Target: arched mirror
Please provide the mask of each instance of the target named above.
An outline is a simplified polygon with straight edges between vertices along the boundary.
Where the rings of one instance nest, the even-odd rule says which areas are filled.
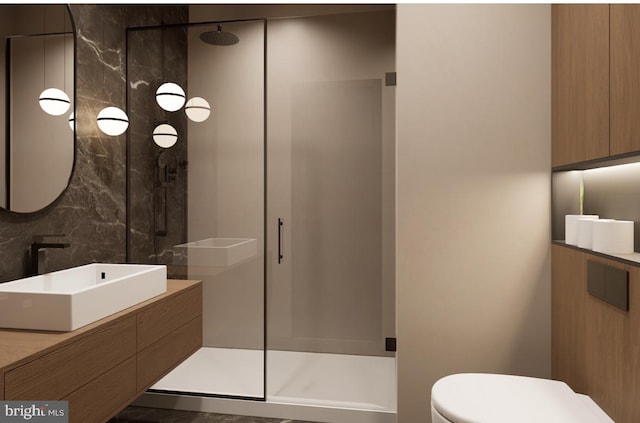
[[[0,5],[0,34],[3,42],[0,50],[0,113],[0,208],[17,213],[31,213],[44,209],[55,201],[67,187],[73,169],[75,149],[74,91],[74,44],[73,21],[66,5]]]

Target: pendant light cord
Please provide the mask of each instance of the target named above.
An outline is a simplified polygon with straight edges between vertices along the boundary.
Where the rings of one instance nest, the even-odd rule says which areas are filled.
[[[104,19],[104,14],[102,14],[102,20],[101,18],[102,26],[102,44],[101,48],[98,49],[98,54],[102,56],[102,57],[98,59],[102,62],[103,74],[103,85],[102,87],[103,91],[107,91],[105,89],[106,82],[105,75],[105,69],[106,65],[105,63],[106,59],[104,55],[104,51],[106,51],[105,44],[105,40]],[[106,98],[105,94],[107,93],[103,93],[103,98]]]
[[[43,83],[42,81],[43,86],[43,90],[46,89],[46,45],[47,41],[46,34],[46,5],[42,7],[43,13],[43,18],[42,20],[43,26],[42,34],[43,38],[43,42],[42,44],[43,48]]]
[[[67,45],[66,39],[67,35],[66,34],[66,14],[65,7],[63,4],[61,7],[62,14],[63,32],[62,40],[63,44],[63,76],[62,74],[63,80],[63,89],[66,94],[66,43]]]

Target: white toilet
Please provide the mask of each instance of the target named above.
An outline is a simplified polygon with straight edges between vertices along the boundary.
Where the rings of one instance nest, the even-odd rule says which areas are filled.
[[[493,374],[478,374],[471,373],[450,375],[438,380],[433,386],[431,396],[432,423],[588,423],[615,423],[597,405],[590,397],[576,393],[563,382],[528,377]]]

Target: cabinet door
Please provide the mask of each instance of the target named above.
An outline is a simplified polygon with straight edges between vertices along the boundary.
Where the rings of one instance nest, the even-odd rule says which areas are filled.
[[[585,309],[587,297],[586,288],[586,261],[583,253],[573,249],[553,244],[552,249],[552,378],[566,383],[575,391],[582,393],[587,392],[587,366],[585,352]]]
[[[586,5],[568,4],[552,5],[552,167],[609,156],[609,5],[590,4]]]
[[[611,42],[610,46],[611,78],[611,155],[621,154],[640,150],[640,10],[640,5],[627,5],[619,4],[610,6]]]
[[[640,393],[640,350],[640,325],[639,292],[637,288],[640,281],[640,268],[582,253],[585,257],[584,261],[591,260],[629,272],[629,311],[624,311],[598,299],[593,296],[587,295],[584,318],[585,322],[585,352],[587,368],[587,393],[615,422],[640,422],[640,404],[638,400]]]

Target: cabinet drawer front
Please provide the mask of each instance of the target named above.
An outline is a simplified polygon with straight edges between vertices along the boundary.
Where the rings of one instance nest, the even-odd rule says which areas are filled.
[[[146,389],[158,380],[199,348],[202,346],[202,317],[199,316],[190,322],[167,335],[137,354],[137,361],[138,379],[137,386],[138,390],[142,390]]]
[[[63,398],[103,373],[132,356],[136,354],[136,322],[135,315],[125,319],[116,321],[93,333],[45,355],[31,362],[16,368],[5,373],[5,400],[58,400]]]
[[[4,400],[4,375],[2,371],[0,371],[0,400]]]
[[[174,331],[185,324],[198,316],[202,315],[202,285],[198,286],[183,293],[152,305],[138,314],[138,351],[142,350],[167,334]]]
[[[135,380],[136,362],[134,356],[74,392],[68,396],[69,406],[69,423],[77,423],[98,422],[107,420],[135,398],[136,391]]]

